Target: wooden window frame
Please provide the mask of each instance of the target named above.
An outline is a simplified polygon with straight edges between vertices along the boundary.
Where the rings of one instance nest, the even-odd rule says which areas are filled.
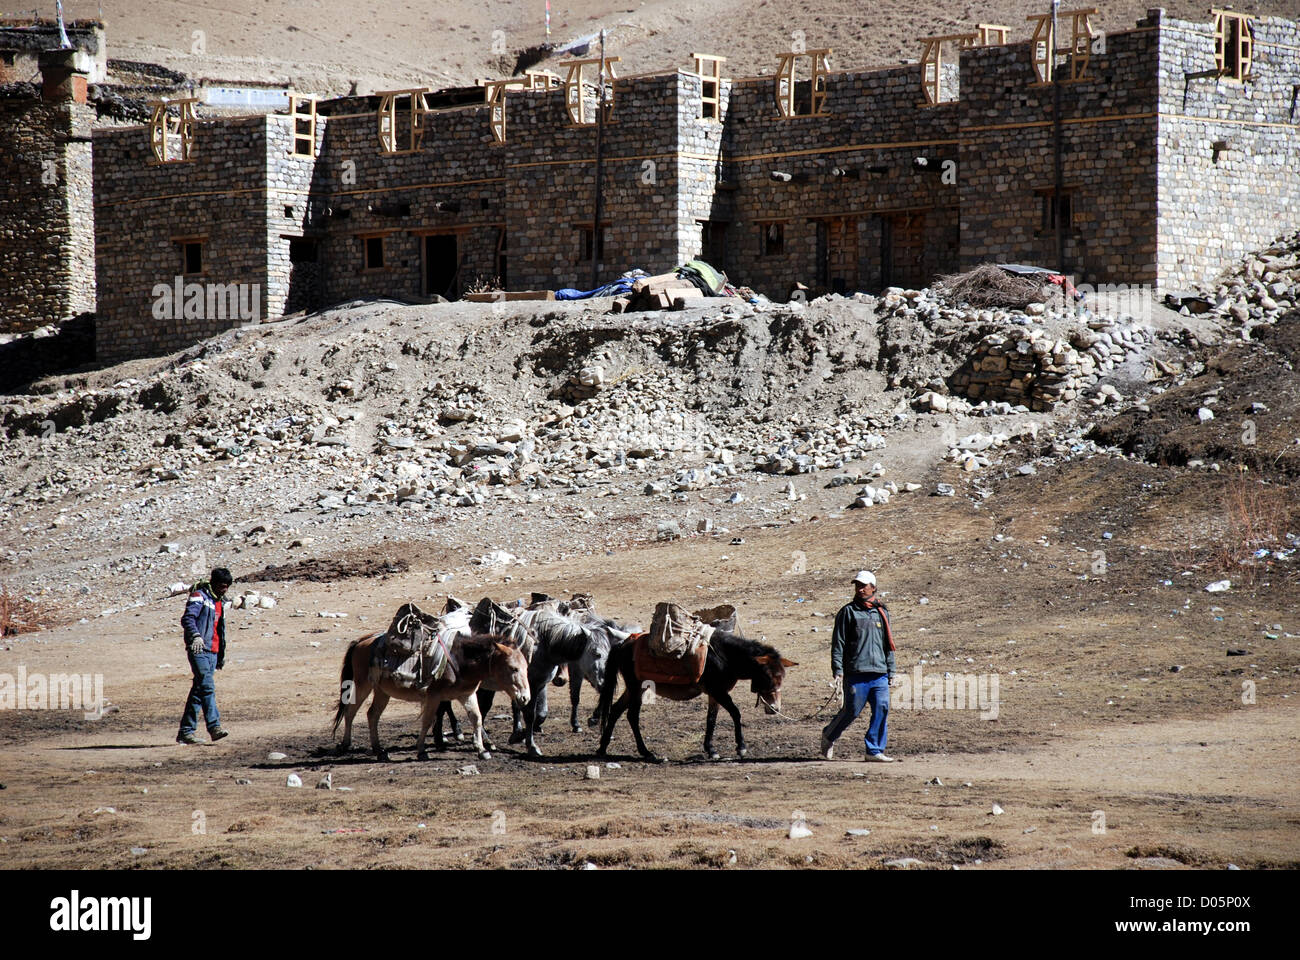
[[[190,236],[176,236],[171,238],[172,242],[178,246],[180,254],[180,274],[184,277],[204,277],[208,275],[207,267],[208,259],[206,253],[206,248],[209,239],[208,235],[194,235]],[[188,265],[188,249],[189,245],[199,245],[200,270],[196,272],[191,272],[186,269]]]
[[[785,230],[788,220],[766,220],[757,222],[759,229],[759,257],[781,257],[787,255]],[[770,249],[771,239],[768,233],[772,227],[779,228],[779,249]]]

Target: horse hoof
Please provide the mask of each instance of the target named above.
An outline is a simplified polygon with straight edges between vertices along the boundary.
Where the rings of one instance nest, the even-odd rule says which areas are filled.
[[[348,751],[348,746],[344,745],[338,745],[335,750],[335,756],[341,756],[345,755]]]
[[[456,733],[454,739],[458,742],[464,742],[466,738],[463,733]]]
[[[391,762],[390,757],[387,751],[380,751],[376,753],[377,760],[384,763]]]
[[[607,751],[605,747],[599,747],[595,753],[595,756],[599,757],[603,757],[607,756]]]
[[[525,740],[525,736],[522,732],[512,733],[508,741],[508,743],[512,745],[520,743]]]
[[[580,733],[581,729],[580,725],[576,723],[572,723],[571,726],[572,731],[576,733]]]
[[[479,752],[479,758],[483,760],[487,760],[491,759],[491,752],[486,749]]]
[[[495,750],[496,748],[493,742],[488,740],[485,738],[484,742],[484,746],[485,750],[490,751]]]
[[[428,761],[429,757],[427,750],[420,750],[417,756],[419,761]]]
[[[737,752],[738,757],[742,758],[746,758],[750,755],[747,748],[740,748]]]
[[[716,750],[712,750],[708,752],[708,759],[711,761],[716,761],[720,760],[720,754]]]
[[[537,757],[543,757],[543,752],[535,745],[528,745],[527,751],[530,756]]]

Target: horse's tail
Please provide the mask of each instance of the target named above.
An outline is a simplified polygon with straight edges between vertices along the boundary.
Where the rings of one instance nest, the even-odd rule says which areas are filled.
[[[611,708],[619,676],[627,660],[631,656],[633,641],[629,640],[612,647],[607,660],[604,681],[600,691],[600,695],[597,711],[601,718],[602,729],[606,725],[611,714]]]
[[[350,704],[345,702],[344,691],[349,683],[351,684],[350,691],[354,699],[356,695],[356,685],[352,661],[353,654],[357,646],[370,638],[366,636],[353,641],[346,650],[341,669],[340,680],[340,693],[333,724],[333,733],[336,734],[347,713]]]

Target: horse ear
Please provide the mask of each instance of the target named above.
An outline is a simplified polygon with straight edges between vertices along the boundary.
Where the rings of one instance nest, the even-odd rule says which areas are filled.
[[[781,658],[781,664],[787,668],[792,667],[798,665],[798,663],[793,661],[788,660],[784,658]]]
[[[755,658],[755,662],[765,665],[769,665],[772,659],[771,655],[762,655]]]
[[[498,652],[504,655],[508,655],[512,652],[512,648],[497,641],[494,645]]]

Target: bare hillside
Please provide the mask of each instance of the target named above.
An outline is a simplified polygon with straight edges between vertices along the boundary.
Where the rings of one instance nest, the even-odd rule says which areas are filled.
[[[110,0],[102,5],[112,57],[159,63],[199,78],[288,81],[318,93],[364,92],[416,82],[436,87],[471,84],[479,77],[509,75],[519,50],[547,41],[544,0],[486,0],[473,4],[423,4],[411,2],[365,5],[336,0],[270,4],[249,0],[179,3],[174,0]],[[1030,36],[1025,14],[1049,9],[1049,3],[997,0],[940,7],[911,0],[891,0],[866,6],[842,0],[812,4],[766,0],[559,0],[552,5],[550,42],[560,44],[608,29],[608,54],[621,57],[621,74],[655,72],[689,64],[693,50],[727,56],[726,75],[751,76],[772,71],[776,54],[800,39],[810,48],[832,47],[834,67],[844,69],[886,64],[919,57],[919,36],[972,29],[977,23],[1000,23],[1011,27],[1014,40]],[[1141,0],[1123,0],[1102,5],[1094,27],[1111,31],[1131,28],[1151,4]],[[1300,17],[1300,0],[1262,0],[1245,8],[1260,15]],[[1206,3],[1172,0],[1163,6],[1170,16],[1202,19],[1208,16]],[[74,0],[64,6],[69,17],[98,17],[99,3]]]

